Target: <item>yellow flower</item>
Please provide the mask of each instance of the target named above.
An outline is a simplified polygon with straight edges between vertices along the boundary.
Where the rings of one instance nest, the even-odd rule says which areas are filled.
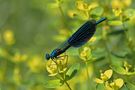
[[[107,70],[103,73],[101,73],[101,78],[104,82],[105,81],[111,78],[111,77],[113,73],[114,72],[110,69],[108,70]]]
[[[105,86],[106,90],[119,90],[124,84],[124,83],[123,79],[119,78],[110,83],[107,82],[109,81],[105,82]]]
[[[88,4],[83,2],[84,1],[76,1],[76,5],[78,10],[80,10],[84,11],[88,10]]]
[[[14,33],[10,30],[6,30],[3,35],[4,41],[5,41],[7,45],[13,45],[15,42]]]
[[[46,68],[49,73],[49,76],[54,76],[58,74],[59,73],[64,73],[67,69],[67,65],[68,59],[66,55],[65,57],[61,57],[55,60],[56,61],[52,60],[47,61]]]
[[[124,84],[124,83],[123,79],[119,78],[115,80],[114,79],[114,84],[119,88],[121,88]]]
[[[59,73],[62,73],[66,71],[67,70],[67,66],[68,58],[66,57],[62,57],[56,60],[58,67]]]
[[[113,9],[113,11],[116,17],[117,16],[121,16],[119,15],[123,12],[122,11],[120,8],[115,8],[117,9]]]
[[[47,61],[46,68],[49,73],[50,73],[49,76],[54,76],[58,74],[58,67],[56,63],[52,60],[48,60],[50,61]]]
[[[103,83],[112,77],[113,72],[110,68],[109,70],[107,70],[103,73],[101,73],[100,79],[96,78],[95,81],[97,83]]]
[[[114,90],[111,86],[109,82],[107,80],[105,83],[105,90]],[[113,84],[113,83],[112,82],[112,84]]]
[[[91,49],[88,47],[84,47],[82,52],[80,54],[80,58],[86,61],[87,60],[90,58],[91,54]]]

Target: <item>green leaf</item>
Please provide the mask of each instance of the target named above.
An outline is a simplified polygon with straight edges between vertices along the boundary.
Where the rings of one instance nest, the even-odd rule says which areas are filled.
[[[77,64],[72,65],[69,69],[66,74],[66,80],[70,80],[71,79],[76,75],[78,70],[79,70],[80,66],[81,65],[77,63]]]
[[[127,73],[125,69],[121,66],[123,66],[123,59],[122,58],[118,58],[113,56],[111,56],[112,61],[112,65],[111,65],[113,70],[118,73],[124,75]]]
[[[124,86],[119,90],[129,90],[129,89],[124,83]]]
[[[105,88],[104,84],[97,84],[96,89],[97,90],[105,90]]]
[[[122,21],[118,20],[114,20],[116,21],[108,21],[108,24],[114,26],[118,26],[123,24]]]
[[[98,7],[94,9],[89,13],[92,15],[97,16],[101,16],[103,13],[104,9],[102,7]]]
[[[58,79],[56,80],[50,80],[46,82],[44,83],[46,84],[44,84],[46,88],[55,88],[60,86],[64,83],[60,83],[62,82]]]
[[[124,15],[125,15],[130,18],[131,17],[134,15],[135,15],[135,9],[128,9],[124,11]]]
[[[126,83],[126,84],[129,89],[130,90],[135,90],[135,85],[129,82]]]
[[[122,67],[117,65],[112,65],[112,69],[116,72],[123,75],[127,74],[126,70]]]

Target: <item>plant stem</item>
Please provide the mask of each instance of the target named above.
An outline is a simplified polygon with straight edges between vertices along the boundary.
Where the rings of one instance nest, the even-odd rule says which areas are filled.
[[[89,82],[86,84],[89,84],[90,77],[89,76],[88,63],[89,62],[85,62],[86,67],[86,71],[88,80],[87,82]],[[88,90],[90,89],[89,85],[88,86]]]
[[[105,47],[106,52],[107,50],[107,54],[109,61],[110,65],[112,61],[111,60],[111,55],[107,45],[107,41],[106,43],[107,39],[107,36],[105,34],[105,37],[103,36],[103,43]],[[103,35],[103,31],[102,30],[102,35]]]
[[[66,80],[65,83],[69,89],[70,90],[72,90],[70,86]]]

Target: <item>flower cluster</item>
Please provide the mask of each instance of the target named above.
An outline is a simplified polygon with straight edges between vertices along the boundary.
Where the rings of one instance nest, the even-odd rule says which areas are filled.
[[[97,84],[103,84],[104,83],[106,90],[117,90],[121,88],[124,84],[124,82],[122,78],[118,78],[113,80],[114,81],[110,81],[111,78],[113,74],[113,72],[110,68],[109,70],[106,70],[103,74],[102,72],[100,78],[96,78],[95,81]]]
[[[67,57],[62,57],[59,59],[55,60],[51,60],[47,61],[46,66],[47,71],[49,72],[49,76],[54,76],[60,73],[64,73],[67,69],[67,61],[68,63]]]

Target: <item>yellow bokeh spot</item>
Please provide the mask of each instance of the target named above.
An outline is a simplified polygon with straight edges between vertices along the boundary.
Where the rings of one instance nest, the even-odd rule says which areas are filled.
[[[112,0],[112,4],[111,2],[112,6],[112,8],[125,8],[129,6],[130,6],[132,1],[130,0]]]
[[[5,49],[1,48],[0,49],[0,56],[4,57],[8,57],[8,53]]]
[[[14,33],[10,30],[6,30],[3,34],[3,38],[6,44],[9,45],[13,45],[15,42]]]
[[[124,5],[125,7],[126,5],[126,7],[131,5],[132,1],[133,0],[122,0]]]
[[[120,1],[121,0],[112,0],[112,8],[122,8],[123,6]]]
[[[30,60],[28,61],[28,65],[31,71],[37,73],[35,72],[40,72],[42,69],[43,71],[44,63],[41,57],[39,56],[35,56]]]
[[[17,66],[14,70],[14,73],[13,78],[16,84],[20,85],[21,83],[21,77],[20,70]]]
[[[25,61],[28,57],[26,54],[22,54],[18,52],[16,53],[15,54],[12,58],[11,58],[13,62],[21,62]]]

